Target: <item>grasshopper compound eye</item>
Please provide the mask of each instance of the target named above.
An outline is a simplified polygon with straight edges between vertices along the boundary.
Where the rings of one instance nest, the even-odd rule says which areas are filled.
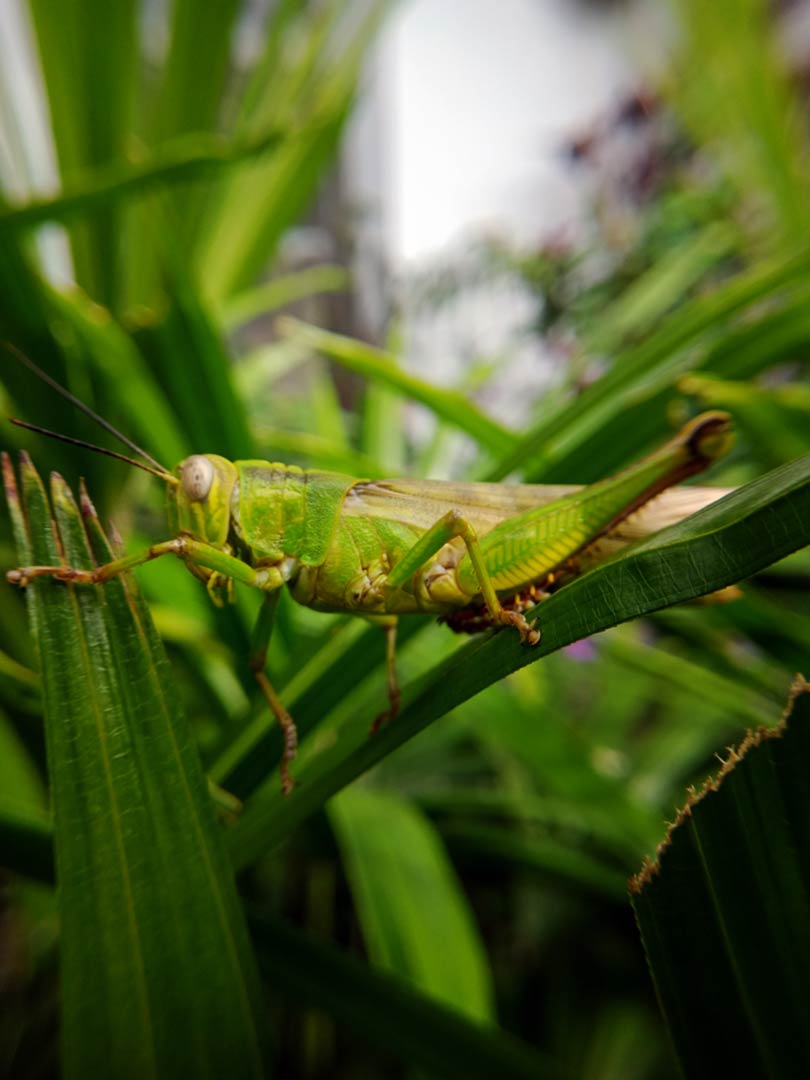
[[[208,496],[213,482],[214,474],[214,467],[209,459],[201,455],[192,455],[182,465],[181,481],[183,492],[190,501],[202,501]]]

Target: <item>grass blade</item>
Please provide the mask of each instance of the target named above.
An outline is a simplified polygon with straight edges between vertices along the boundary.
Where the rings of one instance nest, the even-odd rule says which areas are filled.
[[[750,733],[739,749],[731,751],[719,777],[689,801],[659,850],[657,864],[649,864],[632,882],[633,903],[661,1005],[685,1075],[698,1078],[722,1075],[801,1076],[810,1071],[810,1045],[804,1001],[810,973],[810,935],[806,919],[810,900],[810,793],[806,765],[810,752],[810,695],[807,684],[799,680],[791,716],[777,728]]]
[[[394,794],[354,787],[340,793],[329,805],[329,814],[340,847],[369,953],[376,965],[406,978],[427,994],[479,1022],[493,1020],[492,988],[488,962],[464,894],[436,831],[419,810]]]
[[[165,395],[172,403],[176,417],[183,430],[188,448],[196,452],[216,452],[235,460],[251,458],[254,454],[253,440],[249,428],[245,408],[235,388],[230,359],[224,342],[201,297],[183,271],[179,267],[170,282],[170,305],[162,318],[149,322],[137,331],[137,340],[150,364],[156,380],[163,388]],[[177,356],[194,356],[194,374],[189,366],[177,362]]]
[[[172,7],[170,44],[149,117],[149,135],[155,144],[160,145],[184,132],[206,131],[216,128],[228,79],[234,27],[240,14],[241,0],[222,0],[218,3],[201,5],[191,0],[176,0]]]
[[[62,183],[70,186],[86,169],[103,168],[123,159],[136,107],[139,46],[138,5],[132,0],[110,4],[100,0],[87,0],[82,4],[53,4],[45,0],[28,0],[36,33]],[[119,304],[117,265],[123,253],[124,215],[119,207],[106,207],[91,221],[76,222],[69,232],[76,279],[94,299],[115,311]]]
[[[785,43],[779,41],[769,5],[763,0],[718,0],[708,6],[699,0],[677,0],[684,34],[676,78],[671,79],[671,92],[688,127],[701,143],[715,146],[718,163],[745,198],[755,191],[767,209],[767,216],[752,215],[767,244],[791,242],[796,235],[806,235],[809,222],[806,195],[808,164],[803,120],[804,108],[786,61]]]
[[[320,264],[278,276],[235,295],[224,303],[217,314],[225,330],[231,331],[267,313],[317,294],[348,291],[349,277],[344,267],[328,264]]]
[[[506,453],[515,443],[514,437],[502,426],[472,405],[465,394],[437,387],[402,370],[392,355],[353,339],[308,325],[289,317],[282,317],[277,322],[278,330],[296,341],[320,352],[347,369],[398,391],[409,398],[423,404],[442,419],[463,431],[493,453]]]
[[[638,421],[640,441],[626,442],[625,452],[631,456],[653,432],[648,432],[649,422],[660,423],[648,402],[659,390],[672,387],[676,379],[699,366],[693,359],[682,359],[685,350],[707,336],[713,340],[724,323],[759,301],[805,283],[810,257],[805,249],[763,261],[708,295],[698,297],[682,307],[645,341],[618,354],[609,372],[552,415],[544,418],[514,446],[483,479],[498,481],[520,469],[526,481],[566,482],[572,475],[585,482],[593,478],[586,470],[572,467],[573,454],[593,445],[592,468],[610,468],[615,463],[605,459],[604,452],[611,449],[604,432],[614,422],[625,431]],[[634,424],[627,422],[632,412]]]
[[[207,298],[216,302],[254,284],[258,275],[272,258],[282,234],[304,211],[336,150],[346,120],[350,112],[363,59],[387,6],[376,1],[359,12],[333,0],[312,8],[296,3],[276,5],[269,18],[264,55],[255,68],[240,105],[238,129],[243,135],[293,120],[300,135],[285,142],[270,161],[254,163],[221,182],[206,208],[205,227],[200,233],[196,259]]]
[[[257,979],[235,888],[194,744],[171,691],[172,680],[164,653],[132,581],[116,579],[102,589],[61,585],[42,578],[28,587],[29,608],[41,663],[62,934],[63,1071],[66,1076],[149,1074],[168,1077],[179,1073],[261,1075],[256,1004]],[[21,473],[24,501],[21,505],[10,461],[4,458],[4,475],[20,556],[26,564],[60,562],[86,567],[111,555],[88,500],[83,502],[84,522],[65,484],[54,474],[51,496],[59,528],[54,527],[46,494],[30,462],[24,458]]]
[[[199,135],[178,137],[154,153],[151,159],[138,164],[120,163],[84,173],[67,183],[63,192],[55,197],[32,200],[20,206],[10,205],[0,211],[0,231],[16,232],[34,227],[48,221],[69,221],[80,214],[96,214],[102,208],[116,205],[123,200],[144,195],[164,185],[184,184],[208,178],[221,170],[263,155],[275,149],[286,136],[276,129],[250,140],[231,143],[214,135]]]

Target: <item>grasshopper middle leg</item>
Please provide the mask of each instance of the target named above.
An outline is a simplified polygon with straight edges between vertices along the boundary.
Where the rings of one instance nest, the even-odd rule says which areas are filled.
[[[415,573],[424,568],[431,558],[436,555],[445,544],[458,536],[463,540],[473,567],[483,600],[494,625],[512,626],[519,632],[522,643],[534,646],[540,642],[540,631],[531,626],[521,611],[504,608],[499,599],[486,564],[477,535],[473,527],[459,511],[451,510],[435,523],[392,568],[387,579],[388,586],[395,588],[403,586]]]
[[[375,623],[380,626],[385,634],[386,642],[386,667],[389,707],[375,717],[370,729],[372,735],[377,733],[383,725],[394,719],[398,714],[400,705],[401,695],[397,678],[395,660],[396,652],[397,620],[396,616],[381,616],[374,618]]]
[[[283,748],[280,770],[283,795],[290,795],[295,785],[295,781],[289,770],[289,763],[296,757],[298,742],[297,728],[293,719],[282,703],[264,671],[279,594],[277,590],[265,594],[253,633],[250,661],[250,666],[259,687],[270,709],[280,726],[283,739]]]

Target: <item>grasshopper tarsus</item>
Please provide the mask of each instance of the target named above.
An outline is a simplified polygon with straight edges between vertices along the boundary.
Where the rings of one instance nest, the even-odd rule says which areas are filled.
[[[296,781],[292,776],[287,766],[286,762],[282,761],[280,768],[281,782],[281,788],[283,797],[289,797],[292,793],[297,785]]]
[[[383,711],[376,716],[370,727],[369,732],[370,735],[375,735],[386,725],[395,719],[399,713],[401,696],[398,690],[397,690],[389,696],[390,704],[389,708]]]
[[[533,647],[540,643],[541,632],[533,627],[519,610],[502,608],[498,615],[499,622],[505,626],[514,627],[520,634],[521,644]]]
[[[541,642],[542,631],[529,623],[524,614],[524,610],[531,611],[536,605],[537,601],[532,598],[524,609],[522,596],[517,595],[509,599],[509,603],[518,604],[512,607],[503,607],[494,614],[482,605],[472,605],[467,608],[441,616],[439,621],[443,623],[456,633],[476,634],[488,630],[506,627],[513,628],[519,633],[522,644],[533,648]]]
[[[62,582],[84,580],[86,575],[91,572],[78,570],[73,568],[62,566],[30,566],[7,571],[6,578],[8,582],[24,589],[28,586],[33,579],[46,576]]]
[[[289,771],[289,763],[297,757],[298,737],[297,728],[294,720],[284,707],[263,671],[254,668],[254,677],[282,731],[283,747],[280,769],[283,794],[289,795],[295,785],[295,781]]]

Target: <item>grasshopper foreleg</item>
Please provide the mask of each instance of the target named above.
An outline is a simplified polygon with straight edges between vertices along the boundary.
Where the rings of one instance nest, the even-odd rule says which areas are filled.
[[[280,769],[283,792],[288,795],[294,784],[287,764],[295,757],[297,746],[297,731],[293,719],[283,706],[263,670],[272,629],[275,604],[283,579],[277,568],[271,566],[255,568],[225,551],[186,537],[180,537],[153,545],[141,552],[125,556],[91,570],[86,570],[65,566],[38,566],[24,567],[7,573],[7,580],[22,587],[37,578],[48,576],[63,582],[77,584],[102,584],[133,568],[170,553],[186,562],[212,571],[212,578],[218,586],[224,580],[237,581],[265,592],[265,599],[254,634],[254,644],[251,660],[251,669],[264,696],[283,733],[284,747]]]
[[[209,569],[219,578],[231,578],[253,587],[268,588],[269,571],[264,568],[256,569],[231,555],[207,544],[182,536],[153,545],[141,552],[125,556],[90,570],[79,569],[63,565],[25,567],[7,572],[7,580],[24,588],[32,579],[48,576],[60,581],[77,584],[102,584],[131,569],[168,554],[173,554],[188,563]],[[274,581],[269,583],[272,588],[277,587]]]

